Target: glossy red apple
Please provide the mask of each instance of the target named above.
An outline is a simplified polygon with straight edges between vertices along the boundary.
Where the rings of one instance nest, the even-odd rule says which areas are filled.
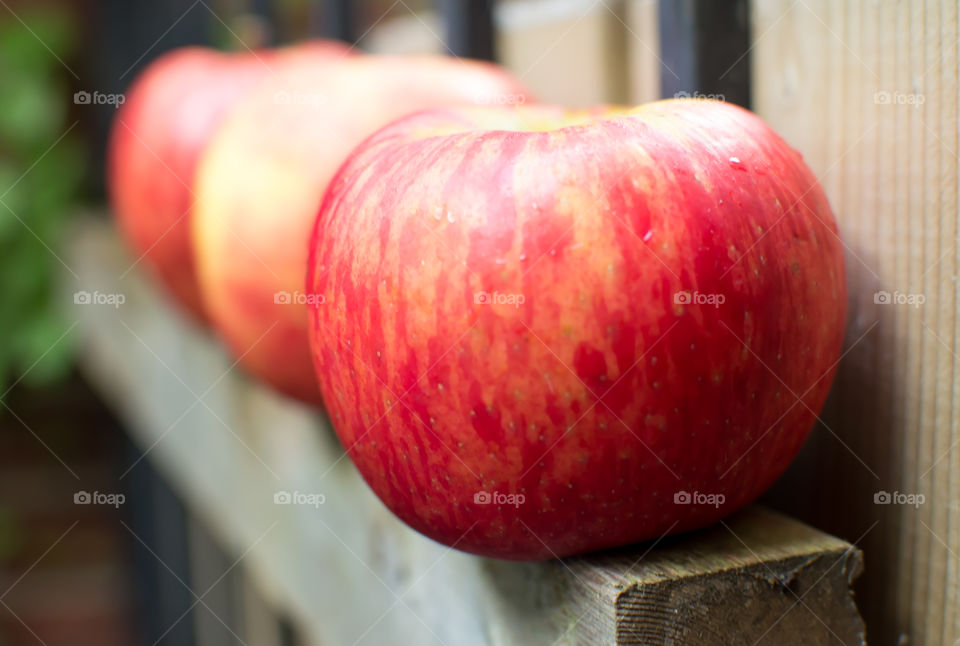
[[[215,136],[201,162],[197,182],[198,203],[193,222],[195,256],[206,310],[223,340],[249,371],[291,396],[310,403],[321,402],[310,356],[304,292],[308,240],[322,197],[333,174],[355,146],[379,128],[400,117],[425,108],[508,100],[527,100],[522,88],[506,71],[493,65],[439,57],[353,56],[321,71],[309,65],[288,68],[240,102]]]
[[[407,524],[437,541],[477,554],[508,559],[546,559],[617,546],[704,526],[753,500],[777,478],[800,448],[827,394],[842,344],[846,302],[842,248],[826,197],[801,157],[752,113],[718,102],[671,100],[630,109],[573,113],[537,107],[435,111],[411,117],[382,130],[354,152],[334,180],[316,222],[307,282],[312,349],[323,395],[338,434],[374,493]]]
[[[114,121],[108,145],[107,183],[111,202],[118,224],[135,256],[156,273],[180,303],[200,319],[204,318],[197,285],[189,235],[189,220],[194,199],[194,174],[199,156],[226,113],[240,98],[269,76],[287,59],[323,61],[343,56],[348,50],[346,45],[330,41],[316,41],[281,50],[265,50],[229,54],[202,47],[181,48],[166,54],[151,63],[135,81]]]

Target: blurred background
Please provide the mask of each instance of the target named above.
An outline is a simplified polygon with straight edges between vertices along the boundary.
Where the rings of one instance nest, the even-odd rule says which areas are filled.
[[[85,102],[91,94],[120,96],[146,65],[170,48],[200,44],[231,51],[294,42],[313,36],[339,38],[371,52],[454,54],[493,58],[487,3],[417,0],[326,2],[303,0],[0,0],[0,377],[0,638],[0,646],[27,644],[237,644],[237,633],[263,631],[279,644],[300,644],[283,612],[266,608],[239,568],[217,578],[232,562],[142,455],[76,367],[77,354],[83,342],[62,286],[77,274],[64,257],[76,218],[108,218],[104,185],[104,150],[116,105]],[[528,65],[526,83],[543,96],[572,105],[655,97],[660,89],[649,82],[627,83],[626,43],[618,14],[580,2],[510,3],[505,20],[526,34],[498,44],[510,56]],[[82,505],[74,496],[105,490],[124,498],[117,505]],[[199,605],[191,589],[206,577],[214,584]]]
[[[377,23],[428,8],[424,1],[343,3],[280,1],[4,0],[0,11],[0,394],[0,645],[35,644],[237,644],[245,622],[259,621],[278,644],[300,644],[282,612],[269,611],[237,570],[217,578],[231,563],[164,482],[126,437],[119,423],[77,371],[76,354],[80,340],[61,285],[73,271],[62,258],[73,220],[82,215],[105,218],[104,149],[115,106],[84,103],[83,93],[122,94],[141,69],[167,50],[186,45],[208,45],[229,51],[292,42],[319,35],[350,39]],[[75,495],[104,490],[123,497],[122,505],[76,505]],[[214,583],[201,606],[190,589],[206,576]],[[241,619],[242,608],[253,608]]]
[[[281,597],[239,561],[250,544],[228,546],[178,481],[178,464],[145,458],[120,410],[82,359],[89,343],[69,294],[75,289],[77,222],[109,221],[103,185],[104,146],[115,106],[84,102],[84,94],[122,95],[139,71],[165,51],[192,43],[239,50],[325,36],[340,38],[370,52],[429,53],[494,58],[508,67],[542,100],[574,106],[642,102],[681,93],[715,95],[755,110],[803,154],[829,195],[845,242],[850,293],[847,338],[833,393],[803,453],[764,501],[865,549],[867,569],[857,586],[857,599],[873,644],[951,644],[960,638],[960,432],[955,403],[960,401],[960,361],[956,349],[958,243],[958,20],[956,3],[804,0],[505,0],[498,2],[403,0],[312,1],[304,0],[0,0],[0,646],[35,644],[299,645],[313,642]],[[882,307],[872,298],[878,289],[927,294],[924,308]],[[879,490],[923,493],[928,503],[921,507],[875,506]],[[112,504],[84,504],[89,492],[110,492]],[[304,590],[324,585],[314,571]],[[890,102],[899,93],[923,101]],[[173,398],[157,390],[158,403]]]

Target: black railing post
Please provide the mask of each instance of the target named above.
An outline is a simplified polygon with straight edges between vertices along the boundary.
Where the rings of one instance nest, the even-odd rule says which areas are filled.
[[[452,54],[457,56],[491,61],[495,60],[493,15],[493,0],[441,0],[441,5],[447,46]]]
[[[356,0],[327,0],[321,3],[314,2],[314,8],[312,18],[311,33],[318,36],[336,39],[350,43],[355,43],[358,37],[356,15]]]
[[[726,101],[750,108],[750,65],[749,0],[659,0],[659,27],[662,59],[666,67],[661,72],[661,95],[666,98],[686,94],[722,95]]]

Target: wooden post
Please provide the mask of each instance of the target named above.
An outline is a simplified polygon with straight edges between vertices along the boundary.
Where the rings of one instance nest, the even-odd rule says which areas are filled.
[[[958,19],[956,2],[909,2],[757,0],[753,8],[754,56],[753,85],[755,110],[801,152],[827,191],[847,253],[848,325],[845,349],[831,398],[806,449],[771,499],[798,516],[851,540],[861,539],[870,564],[858,590],[873,643],[885,645],[954,646],[960,638],[960,361],[957,330],[959,257],[958,246]]]

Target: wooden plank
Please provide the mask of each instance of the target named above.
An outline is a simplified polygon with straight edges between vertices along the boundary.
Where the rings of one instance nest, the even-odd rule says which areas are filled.
[[[960,431],[956,414],[960,396],[957,347],[958,205],[958,20],[956,3],[829,2],[825,0],[757,0],[753,9],[755,109],[804,155],[823,184],[834,209],[847,250],[849,309],[846,355],[840,365],[834,392],[811,441],[773,499],[803,518],[853,541],[862,537],[871,565],[859,590],[869,631],[881,644],[954,644],[960,637]],[[879,491],[923,495],[923,505],[870,505]],[[924,297],[920,306],[874,303],[879,291]],[[804,496],[793,495],[805,481],[813,486]],[[828,474],[810,484],[810,473]]]
[[[848,588],[861,569],[861,553],[852,545],[761,507],[746,510],[711,529],[606,553],[545,563],[514,563],[482,559],[445,548],[408,529],[379,503],[343,454],[326,419],[270,393],[238,373],[207,333],[178,317],[137,271],[126,272],[131,262],[106,224],[89,222],[72,234],[68,262],[83,280],[83,290],[125,294],[121,307],[75,307],[83,334],[83,370],[126,423],[134,440],[230,556],[204,574],[211,580],[229,563],[248,574],[268,603],[290,615],[309,643],[393,643],[399,634],[409,643],[474,645],[539,644],[799,644],[835,633],[843,644],[861,644],[863,628]],[[324,495],[322,505],[276,504],[279,492]]]
[[[404,54],[411,55],[420,54],[439,55],[450,54],[443,40],[443,27],[441,17],[434,11],[407,11],[385,17],[370,28],[361,36],[358,45],[365,50],[377,54]]]
[[[661,98],[661,75],[673,73],[669,70],[663,69],[663,62],[660,57],[660,45],[658,7],[658,0],[628,0],[626,8],[626,29],[627,53],[629,64],[629,83],[630,87],[629,102],[633,104],[641,104]]]
[[[605,103],[622,103],[629,100],[627,44],[630,37],[624,27],[626,6],[622,0],[606,0],[599,2],[588,0],[513,0],[497,4],[494,14],[497,36],[496,47],[500,61],[515,73],[537,98],[544,102],[574,107],[588,107]]]

